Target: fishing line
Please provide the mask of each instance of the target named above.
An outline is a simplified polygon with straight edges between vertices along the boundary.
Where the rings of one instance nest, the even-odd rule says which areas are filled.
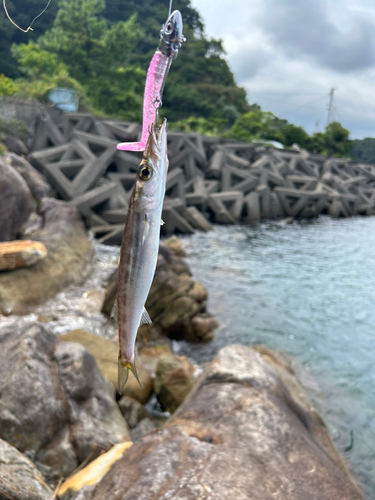
[[[172,10],[172,6],[173,0],[170,0],[169,9],[168,18],[170,17]]]
[[[6,5],[6,0],[3,0],[3,7],[7,17],[12,24],[21,31],[25,33],[26,33],[30,30],[33,31],[32,25],[33,25],[36,20],[37,19],[42,15],[43,15],[49,6],[52,0],[48,0],[48,2],[46,6],[43,10],[43,11],[38,14],[32,21],[27,29],[25,30],[20,27],[13,21],[8,12]]]

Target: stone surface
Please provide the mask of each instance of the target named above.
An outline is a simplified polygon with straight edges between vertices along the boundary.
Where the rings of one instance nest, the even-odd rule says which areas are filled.
[[[246,346],[228,346],[221,350],[188,397],[163,428],[148,434],[130,448],[86,498],[92,500],[105,500],[109,498],[148,500],[152,491],[152,498],[160,500],[225,500],[235,498],[239,500],[269,500],[273,498],[280,500],[361,500],[362,496],[348,474],[344,465],[328,436],[326,428],[314,409],[296,394],[288,390],[276,369],[263,359],[258,352]],[[289,371],[284,363],[283,370]]]
[[[114,390],[102,375],[90,353],[78,344],[60,342],[39,323],[17,329],[10,326],[0,327],[0,372],[1,388],[0,411],[0,437],[27,455],[46,476],[55,479],[66,477],[78,467],[88,456],[93,459],[104,450],[108,450],[114,443],[130,440],[127,425],[120,412],[114,397]]]
[[[0,313],[7,314],[24,314],[32,307],[44,302],[66,286],[82,279],[93,254],[92,244],[87,237],[80,217],[76,209],[63,202],[50,198],[42,198],[40,209],[39,226],[31,228],[27,234],[28,239],[41,242],[49,250],[46,258],[29,268],[19,269],[9,272],[1,272],[0,277]],[[3,204],[0,187],[0,208]],[[9,165],[15,175],[19,175]],[[0,229],[2,210],[0,209]]]
[[[163,244],[168,248],[171,250],[174,255],[182,257],[186,257],[186,253],[184,249],[183,245],[180,239],[174,235],[169,238],[163,240]]]
[[[137,426],[130,431],[132,439],[134,442],[138,441],[151,432],[162,427],[163,423],[164,423],[164,419],[158,419],[150,416],[144,419],[139,422]]]
[[[159,360],[154,381],[154,390],[163,409],[172,413],[178,408],[192,389],[195,381],[194,374],[194,366],[188,358],[172,355],[166,356],[162,356]]]
[[[132,442],[125,442],[114,445],[108,452],[101,455],[88,465],[76,473],[74,474],[61,485],[58,491],[58,496],[60,500],[69,500],[75,496],[84,487],[96,485],[104,476],[115,462],[119,460],[127,449],[131,448]]]
[[[94,357],[102,373],[113,385],[117,391],[118,369],[118,344],[83,330],[74,330],[59,337],[61,341],[76,342],[84,346]],[[122,395],[131,397],[143,404],[147,402],[152,390],[152,380],[148,370],[143,367],[141,360],[137,358],[136,362],[137,366],[137,370],[141,383],[141,388],[133,374],[129,374],[129,378],[123,391]]]
[[[4,159],[0,157],[0,241],[8,241],[15,240],[20,234],[23,227],[26,223],[34,209],[33,210],[32,198],[28,187],[22,176],[15,171]]]
[[[31,194],[35,201],[39,204],[43,197],[50,197],[52,193],[51,187],[42,175],[24,158],[13,153],[7,155],[7,160],[14,169],[23,177],[27,184],[30,190]]]
[[[132,398],[127,396],[123,396],[118,402],[119,407],[130,429],[132,429],[138,425],[145,418],[149,417],[149,413],[143,405],[136,400]]]
[[[27,267],[32,265],[45,258],[48,252],[45,246],[41,243],[28,240],[15,240],[17,241],[5,242],[0,243],[0,271],[7,270],[11,270],[22,267]]]
[[[28,458],[6,442],[0,438],[0,499],[23,500],[53,500],[53,491],[46,483],[42,475]]]

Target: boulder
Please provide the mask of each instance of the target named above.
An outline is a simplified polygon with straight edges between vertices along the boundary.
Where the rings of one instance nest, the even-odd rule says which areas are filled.
[[[91,259],[93,252],[92,245],[87,237],[79,214],[75,208],[64,202],[49,198],[43,198],[40,206],[39,227],[31,228],[27,234],[28,238],[42,243],[49,251],[47,257],[29,268],[17,269],[13,271],[0,273],[0,314],[25,314],[31,307],[39,305],[49,299],[66,286],[81,280]],[[9,166],[8,167],[24,183],[22,177]],[[3,206],[0,186],[0,208]],[[2,209],[0,209],[0,233],[1,231],[1,219]]]
[[[168,355],[172,355],[172,351],[168,340],[164,338],[164,342],[153,345],[145,345],[140,347],[138,351],[139,352],[139,356],[142,361],[142,363],[145,367],[150,373],[153,379],[155,376],[157,367],[159,360],[162,356]]]
[[[47,485],[42,475],[28,458],[6,442],[0,438],[0,499],[25,500],[53,500],[54,497],[52,489]]]
[[[118,372],[118,344],[111,341],[90,333],[83,330],[74,330],[59,337],[61,341],[76,342],[84,346],[94,357],[103,375],[112,383],[113,387],[117,390]],[[131,372],[122,394],[122,395],[131,397],[143,404],[147,403],[152,390],[152,380],[148,370],[143,367],[141,360],[137,358],[136,362],[137,366],[137,370],[141,383],[141,388]]]
[[[48,252],[45,246],[41,243],[28,240],[15,240],[17,241],[5,242],[0,242],[0,271],[7,270],[11,270],[22,267],[27,267],[32,265],[45,258]]]
[[[143,405],[136,400],[132,398],[127,396],[123,396],[118,402],[119,407],[130,429],[132,429],[138,425],[142,420],[150,416],[149,412],[146,409]]]
[[[9,150],[17,154],[18,155],[26,155],[28,154],[28,150],[26,146],[23,141],[19,138],[15,136],[11,135],[6,135],[3,141],[5,145],[8,149]]]
[[[30,190],[31,194],[35,201],[39,204],[44,197],[50,197],[52,193],[51,187],[43,176],[24,158],[13,153],[8,154],[6,158],[8,162],[25,180]]]
[[[165,419],[160,419],[150,416],[140,421],[135,428],[131,429],[131,437],[134,442],[139,440],[143,438],[147,434],[155,430],[161,428],[164,423]]]
[[[98,483],[108,471],[115,462],[121,458],[125,451],[130,448],[133,442],[125,442],[114,445],[108,452],[101,455],[88,465],[74,474],[61,485],[57,492],[59,500],[69,500],[75,496],[81,489],[88,486],[92,486]]]
[[[163,244],[168,248],[171,250],[174,255],[182,257],[186,257],[186,253],[182,243],[181,240],[174,235],[173,235],[167,239],[163,240]]]
[[[161,357],[157,366],[154,382],[154,390],[163,409],[172,413],[178,408],[192,389],[195,381],[194,374],[194,366],[188,358],[176,356],[172,354]]]
[[[276,369],[252,348],[238,345],[223,348],[187,398],[163,428],[146,435],[132,446],[85,498],[89,500],[104,500],[115,496],[123,500],[151,498],[165,499],[169,498],[189,500],[225,500],[233,498],[240,500],[267,500],[274,498],[281,500],[362,500],[362,495],[347,472],[346,468],[329,438],[326,427],[310,403],[305,402],[287,388]]]
[[[66,477],[74,471],[81,462],[95,458],[102,450],[107,450],[115,443],[130,440],[127,424],[121,415],[114,397],[114,391],[99,370],[93,357],[88,351],[78,344],[60,342],[40,324],[32,324],[17,329],[13,326],[5,325],[0,330],[0,372],[1,388],[0,411],[0,437],[27,455],[47,478],[56,479]]]
[[[0,157],[0,241],[9,241],[17,239],[34,209],[30,191],[22,176],[15,171],[4,159]]]

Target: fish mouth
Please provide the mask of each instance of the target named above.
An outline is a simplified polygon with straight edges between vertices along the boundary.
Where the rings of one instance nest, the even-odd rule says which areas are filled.
[[[160,126],[157,126],[157,124],[153,123],[151,127],[151,134],[153,137],[153,142],[157,144],[160,146],[162,145],[164,141],[164,137],[166,136],[167,128],[167,120],[168,119],[164,118]]]

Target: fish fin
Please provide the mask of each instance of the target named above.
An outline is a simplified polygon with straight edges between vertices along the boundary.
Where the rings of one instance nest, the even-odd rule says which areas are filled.
[[[120,355],[119,354],[118,363],[118,391],[120,395],[121,395],[128,380],[129,374],[129,370],[131,371],[139,384],[140,388],[141,386],[140,380],[136,369],[135,362],[126,361],[125,363],[121,361]]]
[[[141,316],[140,325],[147,324],[152,324],[152,321],[146,309],[147,308],[144,308]]]
[[[150,223],[148,219],[147,215],[145,216],[144,227],[142,239],[142,244],[144,244],[148,234],[150,226]]]
[[[165,223],[161,218],[160,224],[161,226],[165,225]]]
[[[117,321],[118,321],[118,305],[117,298],[116,298],[111,311],[110,317]]]

